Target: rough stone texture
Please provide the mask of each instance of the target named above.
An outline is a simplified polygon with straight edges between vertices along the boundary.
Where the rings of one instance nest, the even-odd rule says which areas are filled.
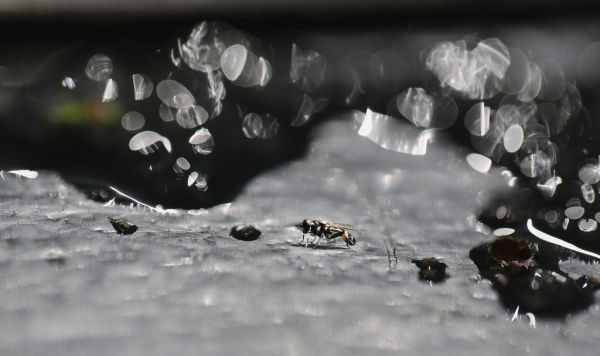
[[[562,320],[537,318],[537,328],[530,327],[526,317],[510,322],[514,310],[504,309],[488,281],[481,280],[467,253],[474,246],[493,237],[475,233],[465,221],[476,207],[477,191],[503,184],[496,171],[483,175],[471,170],[464,161],[466,151],[438,138],[423,158],[389,152],[356,135],[353,119],[345,117],[318,128],[307,157],[260,176],[249,184],[244,194],[230,205],[164,216],[143,208],[109,207],[87,199],[54,174],[43,171],[35,181],[8,177],[0,183],[0,354],[66,354],[289,355],[323,354],[342,355],[442,354],[447,355],[565,354],[592,355],[598,351],[600,311],[597,306]],[[296,245],[302,234],[293,226],[305,218],[319,218],[356,225],[357,244],[349,249],[340,242],[316,249]],[[411,259],[421,256],[442,256],[452,277],[436,286],[419,280]],[[252,223],[263,232],[261,239],[250,244],[228,237],[231,225]],[[131,237],[117,237],[106,216],[124,217],[140,228]],[[573,274],[598,274],[597,266],[569,262],[561,267]],[[397,248],[398,263],[389,265],[385,247],[388,237]],[[56,263],[56,256],[63,256],[64,263]]]

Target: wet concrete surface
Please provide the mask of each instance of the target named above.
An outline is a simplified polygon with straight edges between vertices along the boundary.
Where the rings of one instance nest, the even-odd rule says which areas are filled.
[[[511,322],[514,311],[502,305],[490,282],[480,277],[477,267],[469,258],[470,249],[493,238],[474,231],[466,218],[476,212],[478,193],[505,184],[495,168],[486,175],[473,171],[464,160],[468,152],[437,137],[425,156],[411,156],[383,150],[374,143],[357,135],[354,119],[347,114],[314,130],[308,156],[254,178],[235,201],[205,210],[180,210],[164,215],[143,207],[107,206],[89,199],[52,172],[40,172],[38,179],[21,179],[9,176],[0,183],[0,353],[39,355],[58,354],[305,355],[310,354],[345,355],[349,354],[388,355],[397,354],[444,355],[568,354],[593,355],[598,351],[600,309],[596,303],[585,310],[558,318],[537,317],[535,329],[524,314]],[[296,243],[303,237],[295,225],[309,217],[354,225],[357,244],[348,249],[340,240],[313,248]],[[435,255],[448,266],[449,279],[436,285],[420,280],[411,259]],[[263,232],[257,241],[239,241],[229,236],[232,226],[250,223]],[[573,260],[561,262],[561,268],[576,276],[598,274],[598,266]],[[139,227],[131,236],[118,236],[106,217],[124,218]],[[397,262],[388,260],[386,247],[396,247]]]

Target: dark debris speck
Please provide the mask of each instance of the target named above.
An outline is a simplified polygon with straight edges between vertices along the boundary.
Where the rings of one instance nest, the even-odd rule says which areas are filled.
[[[261,234],[262,234],[260,230],[251,225],[238,225],[231,228],[230,236],[236,239],[244,241],[253,241],[259,239]]]
[[[120,235],[130,235],[134,233],[138,230],[138,227],[127,220],[126,219],[112,218],[109,217],[108,219],[117,233]]]
[[[411,260],[411,263],[415,264],[419,269],[419,278],[423,280],[434,282],[441,282],[445,280],[448,276],[446,272],[447,265],[438,259],[434,257],[428,257],[430,258],[416,259]]]
[[[563,316],[571,312],[585,309],[594,302],[594,291],[600,287],[600,281],[592,277],[584,276],[576,280],[558,268],[552,256],[546,256],[542,255],[545,250],[538,248],[537,244],[528,241],[526,237],[502,237],[493,241],[481,244],[470,251],[470,257],[477,266],[482,277],[490,280],[498,293],[503,304],[510,308],[520,306],[522,310],[542,315]]]

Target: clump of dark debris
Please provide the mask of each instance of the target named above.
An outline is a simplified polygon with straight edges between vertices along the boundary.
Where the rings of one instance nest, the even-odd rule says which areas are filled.
[[[244,241],[253,241],[259,239],[262,232],[256,228],[252,225],[238,225],[231,228],[230,236],[236,239]]]
[[[576,280],[572,278],[566,273],[560,270],[555,255],[544,255],[545,249],[540,250],[537,245],[524,238],[510,237],[502,237],[490,242],[484,243],[470,250],[470,257],[477,266],[482,277],[490,280],[500,296],[501,301],[509,308],[520,306],[521,310],[543,315],[550,315],[561,316],[573,311],[582,310],[590,306],[594,300],[594,291],[600,288],[600,281],[593,277],[583,276]]]
[[[447,265],[434,257],[419,259],[414,259],[410,262],[414,264],[419,268],[419,279],[434,282],[436,283],[444,281],[448,276],[446,272]]]
[[[127,220],[125,219],[113,218],[109,217],[108,219],[117,233],[120,235],[130,235],[134,233],[138,230],[138,227]]]

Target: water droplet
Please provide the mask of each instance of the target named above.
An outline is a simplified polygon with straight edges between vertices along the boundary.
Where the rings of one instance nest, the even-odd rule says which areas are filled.
[[[192,105],[190,106],[177,109],[176,118],[176,122],[183,128],[189,129],[198,127],[203,124],[207,121],[209,116],[205,109],[200,106],[196,105]]]
[[[122,117],[121,124],[124,129],[130,131],[135,131],[143,128],[145,124],[145,120],[144,116],[140,113],[135,111],[132,111],[127,113]]]
[[[109,78],[113,70],[113,64],[111,59],[107,56],[103,54],[94,54],[88,61],[85,68],[85,73],[87,77],[95,81],[101,81],[105,80]]]
[[[193,96],[185,86],[174,80],[167,79],[162,81],[157,85],[156,89],[156,93],[160,100],[165,104],[176,109],[188,107],[194,104],[195,100]]]
[[[156,151],[158,143],[161,143],[170,154],[172,148],[170,140],[163,136],[155,132],[151,131],[144,131],[139,133],[132,137],[129,143],[129,149],[133,151],[138,151],[143,154],[147,155]]]
[[[133,74],[132,77],[134,92],[134,99],[137,101],[146,99],[151,96],[154,87],[152,81],[147,75],[143,74]]]
[[[198,130],[190,137],[189,142],[193,147],[194,151],[199,154],[206,155],[210,154],[214,147],[214,140],[212,135],[207,128],[202,128]]]
[[[118,88],[116,82],[112,79],[108,79],[106,83],[106,84],[103,95],[102,100],[103,103],[110,102],[116,100],[118,97]]]

